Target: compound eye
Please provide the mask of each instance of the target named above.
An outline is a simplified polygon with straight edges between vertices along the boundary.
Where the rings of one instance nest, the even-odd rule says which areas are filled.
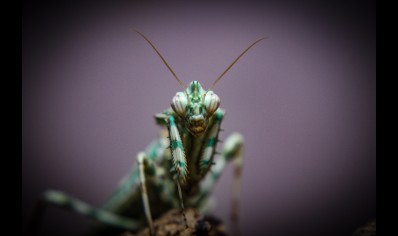
[[[210,91],[208,91],[204,99],[205,108],[208,114],[208,115],[212,115],[218,108],[220,104],[220,98],[214,92]]]
[[[187,100],[186,94],[182,92],[178,92],[173,98],[171,104],[172,109],[180,116],[184,116],[185,115],[188,101]]]

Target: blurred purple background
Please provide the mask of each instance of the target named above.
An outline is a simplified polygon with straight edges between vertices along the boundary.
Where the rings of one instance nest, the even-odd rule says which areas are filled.
[[[130,3],[62,5],[46,4],[23,4],[23,99],[22,218],[24,227],[41,192],[49,188],[63,190],[94,205],[100,205],[135,163],[135,155],[157,136],[160,129],[154,124],[153,115],[169,106],[171,98],[181,88],[155,53],[140,36],[133,32],[133,28],[138,29],[148,36],[163,54],[173,69],[186,84],[197,79],[207,88],[242,50],[255,40],[266,35],[270,38],[257,45],[242,58],[213,89],[221,97],[221,106],[228,111],[223,124],[223,138],[233,131],[240,131],[246,139],[241,210],[242,235],[253,235],[261,231],[263,235],[350,235],[355,228],[376,216],[375,123],[376,118],[375,33],[375,5],[366,3],[282,3],[239,2],[163,3],[136,4]],[[43,233],[47,235],[74,235],[89,226],[90,220],[61,209],[51,208],[45,218]],[[218,183],[215,192],[217,205],[214,213],[230,226],[229,213],[232,172],[229,166]]]

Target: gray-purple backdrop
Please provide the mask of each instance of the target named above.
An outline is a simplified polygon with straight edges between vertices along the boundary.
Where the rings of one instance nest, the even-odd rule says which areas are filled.
[[[315,4],[261,3],[249,2],[189,3],[181,4],[169,3],[133,4],[129,3],[64,5],[25,5],[23,11],[23,100],[22,217],[25,224],[40,193],[49,188],[62,190],[95,205],[100,205],[135,163],[135,155],[158,135],[159,128],[154,124],[153,115],[169,106],[171,98],[181,88],[155,53],[140,36],[133,32],[134,27],[148,36],[163,54],[173,69],[186,84],[193,80],[199,80],[205,88],[222,72],[243,49],[256,39],[265,36],[270,38],[257,45],[242,58],[213,89],[221,97],[221,105],[227,112],[223,125],[222,139],[233,131],[240,131],[246,138],[241,211],[241,223],[244,236],[260,230],[266,235],[296,234],[337,235],[349,234],[354,228],[375,216],[375,159],[376,80],[375,71],[375,15],[372,4],[324,3]],[[50,209],[45,219],[43,230],[45,234],[72,235],[87,227],[89,220],[59,209]],[[214,213],[230,225],[228,215],[230,203],[231,168],[229,166],[218,183],[214,194],[218,203]]]

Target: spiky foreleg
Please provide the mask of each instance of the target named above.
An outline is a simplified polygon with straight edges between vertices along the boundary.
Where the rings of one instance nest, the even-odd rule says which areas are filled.
[[[194,203],[195,203],[204,208],[211,192],[225,167],[226,163],[233,160],[234,174],[232,190],[232,202],[231,215],[232,219],[237,219],[238,213],[240,194],[240,184],[243,161],[243,157],[242,153],[243,145],[244,141],[242,136],[238,133],[232,133],[226,140],[223,149],[221,158],[217,159],[202,183],[201,184],[201,189],[200,193],[197,198],[193,199]]]
[[[187,166],[186,161],[185,154],[181,138],[176,125],[175,120],[173,116],[168,116],[168,126],[170,143],[170,147],[172,154],[173,168],[171,171],[175,173],[176,181],[175,179],[178,190],[178,195],[180,200],[180,204],[182,212],[186,226],[187,226],[187,222],[184,207],[183,198],[181,190],[180,181],[184,183],[186,179],[187,171]]]
[[[224,112],[220,109],[214,114],[214,121],[212,126],[208,129],[206,137],[203,146],[199,164],[199,173],[202,177],[203,176],[207,173],[213,164],[213,159],[216,152],[216,146],[219,141],[218,138],[219,133],[222,120],[224,116]]]

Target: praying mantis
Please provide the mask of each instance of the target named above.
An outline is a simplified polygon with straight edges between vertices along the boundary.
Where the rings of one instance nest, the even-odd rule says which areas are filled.
[[[240,133],[232,133],[225,141],[221,152],[216,151],[225,111],[220,108],[220,98],[211,90],[217,83],[249,49],[266,37],[258,39],[245,49],[221,74],[206,91],[198,81],[193,81],[186,87],[169,65],[159,51],[149,39],[139,31],[135,31],[150,45],[183,89],[173,97],[169,108],[155,116],[156,123],[164,128],[159,137],[150,144],[145,151],[139,152],[136,157],[137,163],[102,207],[96,208],[80,200],[62,192],[54,190],[49,190],[44,193],[38,212],[43,215],[43,208],[49,204],[64,207],[94,219],[97,223],[90,233],[103,235],[117,231],[136,231],[148,225],[151,235],[156,235],[156,228],[153,221],[168,210],[175,208],[180,208],[186,222],[184,207],[193,207],[204,213],[208,208],[210,195],[226,164],[231,161],[234,167],[231,216],[237,220],[240,194],[240,183],[243,161],[243,151],[244,139]]]

